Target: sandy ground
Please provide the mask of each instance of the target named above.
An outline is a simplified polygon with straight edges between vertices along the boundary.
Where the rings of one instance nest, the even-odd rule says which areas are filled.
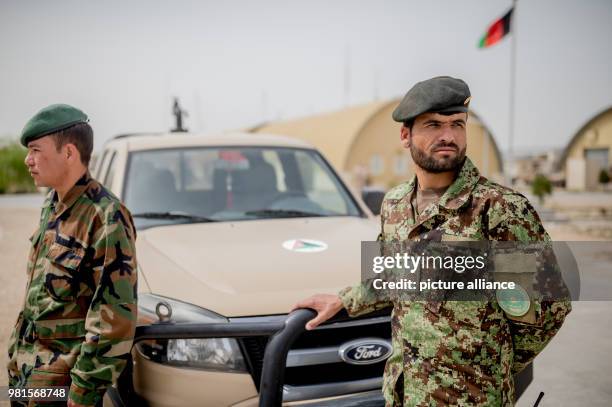
[[[0,298],[3,305],[0,309],[0,367],[0,385],[7,385],[7,375],[5,367],[7,362],[7,343],[18,313],[23,303],[26,281],[26,259],[30,244],[29,238],[35,229],[39,214],[39,209],[31,208],[14,208],[0,207]],[[7,402],[0,404],[9,406]]]
[[[538,358],[535,364],[534,380],[517,405],[519,407],[531,407],[542,390],[545,394],[540,406],[575,406],[579,405],[600,406],[608,406],[612,404],[612,340],[612,302],[581,301],[573,303],[573,310],[562,329]],[[7,361],[6,346],[15,319],[23,300],[26,278],[25,274],[26,258],[29,247],[29,237],[35,227],[39,212],[40,198],[35,196],[16,199],[0,197],[0,297],[4,306],[0,308],[0,363],[4,367]],[[576,241],[581,240],[593,240],[592,237],[574,232],[569,224],[546,224],[547,228],[554,240]],[[6,383],[7,378],[5,368],[0,370],[0,385]],[[612,259],[610,259],[609,276],[612,281]],[[9,404],[0,402],[2,406]]]

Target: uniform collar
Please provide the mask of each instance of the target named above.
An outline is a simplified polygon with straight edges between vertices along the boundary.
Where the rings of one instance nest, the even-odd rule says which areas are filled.
[[[57,216],[61,215],[65,210],[71,207],[82,194],[86,191],[89,184],[92,178],[87,170],[82,177],[78,179],[74,186],[67,192],[63,200],[59,201],[57,192],[53,190],[52,201],[55,206],[55,211]]]
[[[473,190],[480,178],[479,171],[467,156],[457,177],[440,199],[439,205],[448,209],[455,210],[463,206],[469,199]]]
[[[55,207],[57,199],[55,190],[51,189],[49,189],[46,194],[45,199],[42,206],[43,209],[46,209],[50,207]]]
[[[458,176],[441,197],[438,204],[447,209],[455,210],[463,206],[469,198],[480,177],[479,171],[474,165],[469,158],[466,157]],[[405,192],[408,197],[414,191],[416,184],[416,174],[409,183]]]

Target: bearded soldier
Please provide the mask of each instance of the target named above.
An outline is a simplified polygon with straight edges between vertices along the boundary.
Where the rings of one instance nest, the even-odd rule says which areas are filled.
[[[503,308],[502,301],[391,301],[373,290],[372,286],[364,283],[343,289],[338,295],[319,294],[299,302],[293,308],[312,308],[319,314],[305,326],[311,330],[345,308],[351,317],[393,305],[391,321],[394,352],[386,363],[383,391],[387,406],[444,406],[448,405],[509,406],[514,405],[514,390],[513,375],[528,365],[558,331],[572,306],[568,300],[533,301],[527,313],[517,313],[511,308]],[[466,126],[471,95],[467,83],[444,75],[417,83],[405,96],[393,113],[393,120],[402,123],[400,138],[402,146],[410,151],[415,165],[415,177],[410,181],[392,188],[385,196],[381,210],[382,229],[379,238],[382,242],[477,240],[531,242],[550,241],[535,210],[523,195],[485,179],[466,155]]]
[[[27,284],[24,302],[9,343],[9,386],[26,387],[69,386],[67,406],[101,405],[104,392],[117,378],[128,360],[135,330],[137,271],[134,245],[136,234],[130,213],[112,193],[91,177],[87,169],[93,147],[93,132],[84,113],[72,106],[57,104],[42,109],[24,127],[20,142],[29,149],[25,162],[37,186],[50,188],[42,209],[39,226],[31,238],[31,247],[27,268]],[[37,400],[30,400],[17,405],[38,405]]]

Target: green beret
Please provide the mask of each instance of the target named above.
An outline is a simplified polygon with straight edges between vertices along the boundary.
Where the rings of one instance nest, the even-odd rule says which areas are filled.
[[[79,123],[86,123],[88,119],[87,115],[77,108],[64,104],[54,104],[44,108],[37,113],[27,122],[22,131],[20,140],[22,145],[27,146],[29,142],[50,134],[67,128]]]
[[[471,96],[468,85],[462,80],[446,76],[439,76],[418,83],[409,90],[392,114],[393,119],[398,122],[406,122],[424,113],[436,113],[467,112]]]

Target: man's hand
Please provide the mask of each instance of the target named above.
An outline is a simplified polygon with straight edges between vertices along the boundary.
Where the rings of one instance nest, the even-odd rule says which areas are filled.
[[[304,308],[309,308],[314,310],[317,312],[317,316],[311,320],[306,325],[306,329],[311,330],[332,317],[343,308],[343,304],[339,296],[334,294],[317,294],[295,304],[291,310],[291,312],[297,309]]]

